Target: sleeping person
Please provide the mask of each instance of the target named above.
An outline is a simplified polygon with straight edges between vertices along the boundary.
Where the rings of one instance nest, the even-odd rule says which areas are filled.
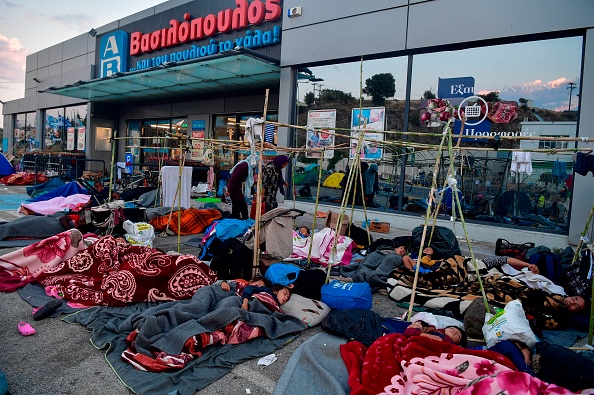
[[[403,334],[408,337],[417,336],[427,337],[436,340],[466,347],[466,333],[456,326],[448,326],[442,329],[438,329],[434,326],[419,320],[411,323],[406,329]]]

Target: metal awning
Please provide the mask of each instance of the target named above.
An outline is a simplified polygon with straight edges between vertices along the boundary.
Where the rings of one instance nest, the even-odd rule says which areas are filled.
[[[151,68],[123,73],[116,73],[112,76],[86,81],[81,81],[60,87],[49,87],[44,92],[98,102],[119,102],[134,99],[148,100],[164,98],[236,91],[278,85],[280,80],[280,69],[278,60],[266,57],[255,52],[243,48],[203,58],[180,62],[168,62]]]

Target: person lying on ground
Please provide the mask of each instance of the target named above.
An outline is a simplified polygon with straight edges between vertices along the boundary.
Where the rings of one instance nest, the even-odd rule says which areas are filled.
[[[488,256],[486,257],[479,258],[486,266],[489,269],[496,267],[500,267],[504,264],[508,264],[515,268],[526,268],[535,274],[540,274],[537,265],[514,258],[505,256]],[[425,247],[420,261],[424,264],[431,264],[430,262],[436,263],[431,258],[434,253],[433,247]],[[412,270],[415,270],[416,260],[414,260],[408,256],[403,257],[403,262],[405,266]]]
[[[528,284],[504,273],[494,273],[482,267],[479,271],[487,299],[502,308],[510,301],[516,299],[521,301],[525,312],[535,317],[539,328],[554,329],[558,330],[568,323],[573,322],[572,316],[583,311],[587,310],[588,302],[581,296],[570,296],[552,291],[544,288],[532,288],[533,284]],[[467,304],[465,302],[482,295],[470,258],[457,256],[443,261],[438,269],[429,273],[420,274],[416,279],[417,285],[417,294],[422,295],[423,300],[422,305],[430,302],[432,307],[447,302],[443,307],[451,311],[454,315],[463,314]],[[409,269],[402,268],[395,270],[391,275],[398,281],[390,294],[404,295],[404,289],[411,289],[415,279],[414,274]],[[396,300],[401,301],[397,296]]]
[[[269,294],[276,302],[280,307],[284,304],[290,299],[291,293],[289,287],[278,284],[274,284],[271,288],[265,287],[251,286],[247,286],[243,291],[241,296],[243,299],[242,305],[242,309],[249,310],[249,301],[253,295],[258,294]]]
[[[404,335],[408,337],[417,336],[427,337],[432,339],[462,346],[466,346],[466,334],[459,328],[455,326],[448,326],[442,329],[438,329],[434,326],[419,320],[411,323],[404,332]]]
[[[531,367],[532,361],[532,352],[528,346],[522,341],[513,339],[509,340],[504,340],[497,343],[487,350],[498,352],[508,358],[518,369],[518,370],[529,374],[533,376],[536,376]]]
[[[306,238],[310,236],[310,232],[309,228],[305,226],[302,226],[298,228],[298,236],[302,238]]]
[[[227,281],[226,280],[218,281],[215,283],[220,283],[221,288],[225,291],[231,291],[230,282],[235,285],[235,293],[239,296],[241,296],[246,287],[250,286],[257,287],[266,287],[270,288],[270,284],[263,276],[258,274],[259,275],[254,276],[251,280],[247,281],[243,279],[239,279]]]

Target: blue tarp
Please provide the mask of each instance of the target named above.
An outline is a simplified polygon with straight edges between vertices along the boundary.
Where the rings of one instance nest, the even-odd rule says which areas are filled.
[[[83,188],[76,182],[71,182],[55,189],[38,196],[29,200],[32,202],[46,201],[53,198],[60,196],[66,197],[75,194],[89,194],[87,190]]]
[[[58,178],[52,178],[46,182],[38,184],[34,186],[28,187],[26,189],[26,193],[33,198],[45,193],[52,191],[66,184],[65,182]]]
[[[0,176],[6,176],[15,173],[15,170],[8,160],[4,155],[0,155]]]

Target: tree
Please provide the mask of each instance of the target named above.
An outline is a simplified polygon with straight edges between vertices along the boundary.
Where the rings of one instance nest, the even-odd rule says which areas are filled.
[[[311,107],[315,102],[315,96],[313,92],[309,92],[305,94],[304,99],[305,104],[309,107]]]
[[[501,101],[499,97],[499,92],[497,91],[492,91],[485,95],[480,95],[478,96],[482,98],[487,102],[497,102]]]
[[[435,99],[436,97],[435,93],[430,89],[431,90],[426,90],[423,94],[423,99]]]
[[[356,99],[353,97],[351,93],[346,93],[339,90],[325,89],[320,92],[320,101],[323,101],[325,103],[332,103],[349,104],[355,102]]]
[[[391,73],[381,73],[374,75],[370,78],[366,80],[365,84],[366,86],[362,92],[372,97],[373,104],[380,105],[384,104],[386,98],[393,97],[395,93],[395,79]]]

